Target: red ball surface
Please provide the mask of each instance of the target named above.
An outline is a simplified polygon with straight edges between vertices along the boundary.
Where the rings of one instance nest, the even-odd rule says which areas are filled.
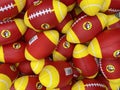
[[[120,64],[120,59],[113,59],[115,58],[109,59],[110,58],[106,59],[108,58],[104,59],[101,59],[100,64],[100,69],[102,73],[106,79],[111,80],[119,79],[120,77],[120,73],[119,69],[120,67],[119,62]]]

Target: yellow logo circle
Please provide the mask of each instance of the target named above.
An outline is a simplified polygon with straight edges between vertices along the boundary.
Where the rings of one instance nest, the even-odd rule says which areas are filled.
[[[65,48],[69,48],[70,47],[70,43],[67,41],[66,40],[63,44],[64,49]]]
[[[13,46],[14,49],[19,49],[21,46],[21,44],[19,43],[14,43]]]
[[[9,38],[11,36],[11,32],[8,30],[2,30],[1,35],[3,38]]]
[[[116,50],[113,54],[114,57],[120,57],[120,50]]]
[[[92,27],[92,23],[88,21],[86,22],[84,22],[83,26],[84,30],[90,30]]]
[[[107,71],[111,73],[113,73],[115,71],[115,67],[112,65],[107,65],[106,68]]]
[[[41,28],[45,30],[49,29],[50,27],[50,25],[46,23],[45,23],[41,25]]]

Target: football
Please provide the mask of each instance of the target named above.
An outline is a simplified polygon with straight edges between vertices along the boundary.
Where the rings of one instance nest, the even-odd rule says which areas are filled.
[[[66,39],[66,35],[64,35],[60,38],[59,42],[56,47],[52,54],[54,62],[55,61],[59,61],[60,60],[64,61],[69,60],[72,56],[73,51],[75,44],[73,44],[67,41]]]
[[[53,62],[49,65],[46,65],[43,69],[39,75],[39,79],[42,85],[48,88],[61,88],[66,86],[69,85],[73,77],[73,71],[71,65],[69,63],[62,61],[55,61],[57,62]]]
[[[50,64],[51,61],[47,58],[43,59],[42,59],[38,61],[29,61],[27,60],[20,62],[18,66],[17,66],[19,70],[22,74],[29,75],[37,74],[35,75],[37,75],[42,71],[43,67],[49,64]],[[23,70],[23,68],[24,68],[24,69]]]
[[[51,29],[57,25],[57,24],[61,23],[63,19],[64,19],[67,14],[67,6],[59,1],[57,0],[39,0],[39,1],[30,6],[30,7],[26,12],[24,18],[25,24],[29,27],[35,30],[35,31],[46,30]]]
[[[102,59],[101,59],[99,63],[100,65],[100,69],[105,78],[110,81],[114,80],[118,81],[116,80],[120,81],[120,70],[119,72],[120,65],[119,67],[120,60],[118,57],[117,59],[111,58],[104,58]]]
[[[11,20],[1,21],[0,24],[0,45],[4,45],[7,44],[12,43],[18,40],[23,36],[27,29],[27,26],[25,25],[23,20],[18,18],[17,18],[13,20]]]
[[[72,58],[73,62],[73,63],[75,67],[83,77],[88,78],[95,78],[98,73],[98,67],[96,62],[95,57],[91,56],[88,52],[87,50],[87,46],[80,44],[76,44],[76,45],[73,51],[73,60]]]
[[[106,15],[102,13],[99,13],[95,16],[89,16],[85,14],[79,17],[72,25],[67,33],[67,37],[66,35],[67,41],[68,41],[72,43],[84,43],[91,40],[93,38],[98,34],[103,31],[103,30],[106,26],[107,22],[107,15]]]
[[[49,31],[45,31],[38,33],[31,38],[27,44],[25,50],[25,56],[27,60],[34,61],[44,58],[45,58],[52,54],[53,51],[57,45],[59,40],[59,35],[58,31],[54,30],[47,30]]]
[[[92,55],[98,58],[116,58],[120,57],[120,46],[119,48],[120,42],[120,34],[119,36],[120,29],[119,28],[115,28],[117,29],[106,30],[101,33],[95,37],[94,38],[90,43],[88,46],[88,52]]]
[[[23,9],[25,7],[26,1],[27,0],[2,0],[0,3],[0,21],[10,19],[14,17],[20,13]]]
[[[1,45],[0,47],[0,51],[1,55],[0,58],[0,62],[5,63],[14,63],[12,64],[18,63],[22,61],[26,60],[25,57],[24,52],[26,44],[26,43],[22,41],[18,41],[10,44],[5,45]]]
[[[44,86],[40,83],[37,75],[25,75],[27,76],[22,76],[16,79],[12,85],[10,89],[11,90],[20,90],[18,89],[25,90],[46,90]]]

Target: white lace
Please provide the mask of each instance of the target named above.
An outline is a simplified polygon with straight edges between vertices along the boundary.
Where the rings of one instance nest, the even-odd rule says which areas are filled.
[[[103,69],[102,66],[101,60],[99,61],[100,69],[104,77],[107,78],[106,74],[105,74]]]
[[[9,10],[13,8],[14,8],[14,4],[12,3],[10,3],[10,4],[2,6],[1,8],[0,6],[0,12],[8,11]]]
[[[72,25],[73,28],[80,20],[81,20],[86,17],[88,16],[86,15],[85,15],[81,17],[76,20]]]
[[[36,12],[31,14],[30,16],[29,14],[29,18],[30,20],[40,16],[42,16],[50,13],[54,11],[50,8],[47,9],[39,11]]]
[[[6,20],[4,21],[0,21],[0,24],[4,24],[9,23],[14,21],[12,20]]]
[[[105,85],[100,83],[91,83],[84,85],[87,87],[100,87],[105,88]]]
[[[110,9],[107,10],[110,12],[120,12],[120,9],[115,9],[110,8]]]

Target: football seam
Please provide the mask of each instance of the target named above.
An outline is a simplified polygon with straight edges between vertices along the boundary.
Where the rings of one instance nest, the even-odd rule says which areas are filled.
[[[6,5],[5,5],[1,7],[0,8],[0,12],[8,11],[9,10],[15,7],[13,3],[11,3]]]
[[[102,64],[100,60],[99,63],[100,69],[103,75],[106,79],[108,78],[105,73],[102,67]]]
[[[28,18],[31,20],[40,16],[41,16],[52,13],[53,11],[55,11],[50,8],[45,8],[47,9],[40,10],[36,12],[29,15]]]
[[[111,8],[106,11],[113,12],[120,12],[120,9],[117,9]]]
[[[105,88],[105,85],[100,83],[88,83],[84,85],[87,87],[98,87]]]
[[[73,28],[79,21],[80,21],[86,17],[88,16],[86,15],[85,15],[81,17],[76,20],[72,25]]]
[[[7,20],[3,21],[0,21],[0,24],[4,24],[13,22],[15,20]]]
[[[55,46],[55,50],[57,50],[59,46],[59,45],[64,38],[66,36],[64,35],[61,37],[60,38],[56,47]]]

